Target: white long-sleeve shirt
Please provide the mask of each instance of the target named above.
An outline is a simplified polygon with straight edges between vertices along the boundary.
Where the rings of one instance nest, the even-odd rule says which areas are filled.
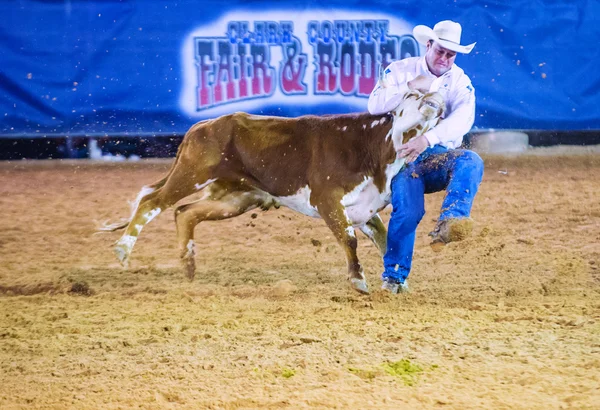
[[[454,64],[446,73],[439,77],[430,73],[424,56],[408,58],[391,63],[384,71],[385,89],[378,83],[370,95],[368,103],[368,109],[371,114],[383,114],[395,109],[409,90],[407,83],[420,75],[434,78],[429,91],[440,93],[446,102],[446,110],[438,125],[424,134],[429,143],[429,147],[439,144],[451,149],[459,147],[462,143],[463,136],[469,132],[474,122],[475,114],[475,94],[474,89],[469,78],[462,69]]]

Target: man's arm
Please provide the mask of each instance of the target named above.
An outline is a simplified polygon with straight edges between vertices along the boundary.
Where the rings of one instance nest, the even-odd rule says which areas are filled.
[[[441,143],[446,146],[449,143],[461,140],[464,135],[468,133],[473,125],[475,116],[475,93],[473,87],[470,82],[466,85],[461,87],[458,91],[458,95],[452,105],[452,112],[444,119],[439,122],[437,126],[424,134],[428,142],[430,147]]]
[[[409,90],[406,79],[406,73],[398,71],[393,63],[385,69],[383,79],[379,79],[377,85],[370,95],[368,102],[368,109],[370,113],[375,115],[389,112],[397,107],[400,103],[405,95]]]

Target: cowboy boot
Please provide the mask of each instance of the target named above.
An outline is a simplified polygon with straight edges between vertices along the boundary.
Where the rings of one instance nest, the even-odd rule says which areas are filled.
[[[386,280],[384,278],[381,289],[389,292],[393,294],[407,293],[409,292],[409,288],[407,282],[408,281],[401,282],[397,282]]]
[[[447,243],[461,241],[467,238],[471,233],[473,229],[473,220],[470,218],[451,218],[444,220],[438,221],[433,231],[428,234],[433,238],[430,245],[434,251],[440,251]]]

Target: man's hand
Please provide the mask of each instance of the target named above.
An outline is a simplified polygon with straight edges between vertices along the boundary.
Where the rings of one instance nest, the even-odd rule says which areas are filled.
[[[400,159],[405,157],[407,162],[413,162],[429,145],[428,141],[424,135],[415,138],[404,144],[398,149],[397,154]]]
[[[407,84],[409,88],[409,89],[414,90],[416,89],[423,93],[425,93],[429,92],[430,87],[434,80],[434,77],[427,77],[423,75],[419,75],[414,79],[408,82]]]

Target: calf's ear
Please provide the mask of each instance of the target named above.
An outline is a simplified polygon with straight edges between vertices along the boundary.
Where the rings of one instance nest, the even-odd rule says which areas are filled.
[[[404,99],[405,100],[411,98],[418,98],[416,99],[423,97],[424,94],[417,90],[411,90],[405,94]]]

